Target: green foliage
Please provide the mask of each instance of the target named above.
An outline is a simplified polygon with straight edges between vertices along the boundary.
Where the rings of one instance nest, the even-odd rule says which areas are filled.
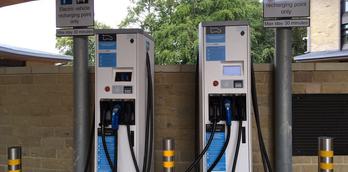
[[[305,38],[307,36],[307,32],[306,28],[294,28],[293,31],[293,42],[292,46],[293,50],[293,55],[296,56],[304,53],[307,49],[307,47],[306,40],[302,39]]]
[[[257,0],[151,0],[140,0],[134,3],[133,7],[128,9],[128,15],[120,25],[122,27],[137,25],[150,32],[156,42],[156,64],[191,64],[196,63],[198,40],[198,26],[200,22],[207,21],[242,20],[249,21],[251,28],[252,56],[255,62],[260,63],[270,62],[273,57],[274,51],[274,35],[272,30],[263,28],[262,9],[262,4]]]
[[[71,37],[57,37],[56,40],[56,47],[59,51],[61,53],[67,55],[73,56],[73,38]],[[89,53],[88,59],[89,65],[94,65],[95,61],[95,37],[93,36],[89,36],[88,39],[88,55]],[[111,27],[99,22],[95,21],[95,28],[98,29],[110,29]]]

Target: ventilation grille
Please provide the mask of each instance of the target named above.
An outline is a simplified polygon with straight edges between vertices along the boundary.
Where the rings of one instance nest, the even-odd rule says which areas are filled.
[[[317,155],[317,142],[318,137],[323,136],[334,137],[334,147],[335,155],[348,155],[348,94],[294,94],[293,97],[293,155],[298,156],[309,155]]]

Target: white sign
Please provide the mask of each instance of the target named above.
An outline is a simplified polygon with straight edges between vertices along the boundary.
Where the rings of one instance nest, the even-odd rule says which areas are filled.
[[[88,29],[57,29],[56,32],[56,36],[60,37],[67,36],[85,36],[94,35],[94,30],[90,28],[86,28]]]
[[[272,18],[277,17],[275,18],[288,17],[309,17],[310,15],[310,0],[265,0],[263,1],[264,11],[264,17],[267,18]]]
[[[74,27],[93,26],[94,24],[94,0],[56,0],[56,24],[57,28],[70,27]]]
[[[293,19],[295,20],[268,20],[264,21],[264,27],[272,28],[281,27],[309,27],[310,25],[310,21],[309,19],[305,19],[299,20]]]

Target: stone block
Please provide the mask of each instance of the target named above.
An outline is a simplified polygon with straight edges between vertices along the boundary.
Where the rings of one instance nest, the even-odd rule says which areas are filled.
[[[72,160],[73,158],[73,149],[71,148],[65,148],[61,149],[58,149],[57,152],[57,158],[59,159],[63,159]]]
[[[64,138],[52,137],[49,137],[45,138],[41,138],[41,144],[43,147],[50,148],[60,149],[65,147],[65,140]]]
[[[305,92],[308,94],[321,93],[321,84],[315,83],[309,83],[307,84],[306,85]]]
[[[22,157],[22,167],[38,168],[42,167],[41,166],[41,158],[36,158],[26,157]]]
[[[273,65],[271,64],[254,64],[254,68],[255,72],[268,72],[273,71]]]
[[[72,85],[73,83],[73,78],[72,74],[65,74],[63,75],[59,75],[55,76],[57,84],[67,84]]]
[[[27,155],[28,157],[37,158],[46,158],[44,159],[53,158],[57,158],[57,156],[56,149],[52,148],[48,148],[41,146],[43,147],[33,147],[29,148],[29,154]]]
[[[293,159],[293,164],[297,164],[295,165],[302,164],[311,164],[312,160],[311,157],[305,156],[293,156],[292,161]]]
[[[196,65],[181,65],[181,72],[196,72]]]
[[[334,156],[334,163],[337,164],[344,164],[344,156],[336,156],[338,155]],[[347,165],[348,165],[348,164],[347,163]]]
[[[302,172],[317,172],[318,170],[318,166],[316,165],[302,165]]]
[[[33,82],[34,80],[32,75],[25,75],[21,77],[21,83],[24,84],[33,84]]]
[[[317,82],[320,83],[324,82],[328,82],[332,81],[333,76],[332,72],[322,71],[315,71],[317,72],[313,72],[313,82]]]
[[[256,83],[260,84],[265,83],[266,79],[266,75],[268,75],[268,73],[266,72],[255,72],[255,79]]]
[[[21,82],[21,76],[13,75],[0,75],[0,85],[7,85],[20,84]]]
[[[67,127],[69,128],[64,128],[58,127],[60,128],[55,128],[54,131],[54,135],[57,137],[72,137],[73,135],[73,128]]]
[[[321,88],[321,92],[324,93],[348,93],[348,84],[346,83],[323,83]]]
[[[334,171],[337,172],[346,172],[348,168],[348,165],[347,164],[341,165],[342,164],[338,165],[334,164]]]
[[[305,71],[297,71],[299,72],[294,72],[294,82],[304,82],[309,83],[313,81],[313,72],[309,71],[303,72]]]
[[[340,63],[316,63],[315,66],[315,70],[320,71],[346,71],[348,68],[348,63],[344,62]]]
[[[39,75],[34,75],[33,77],[35,85],[36,84],[53,84],[53,85],[57,83],[57,81],[56,76],[44,74],[45,75],[41,74]]]
[[[296,83],[292,85],[292,92],[295,94],[302,94],[306,92],[306,84],[300,83]]]
[[[43,168],[51,169],[56,170],[72,170],[73,165],[73,161],[69,159],[43,159],[41,164]]]
[[[59,68],[55,66],[46,66],[42,65],[44,66],[33,66],[32,69],[32,73],[37,74],[54,74],[59,73],[59,69],[58,71]]]
[[[74,73],[73,72],[73,67],[71,66],[59,66],[58,69],[59,73],[70,74]]]
[[[4,73],[9,74],[26,74],[31,73],[31,67],[6,67],[5,70],[6,72]]]
[[[315,63],[293,63],[292,66],[292,70],[295,71],[314,71],[315,69]]]
[[[163,73],[170,72],[180,72],[181,70],[181,66],[179,65],[156,65],[155,68],[155,72],[159,72]]]

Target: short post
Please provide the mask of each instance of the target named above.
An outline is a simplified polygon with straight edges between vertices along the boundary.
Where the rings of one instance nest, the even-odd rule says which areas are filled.
[[[16,146],[14,147],[9,147],[8,150],[8,172],[20,172],[22,171],[21,158],[21,148],[20,146]]]
[[[175,166],[174,162],[175,160],[174,156],[175,154],[174,145],[175,147],[174,139],[170,138],[165,138],[163,141],[163,171],[166,172],[174,172],[175,170]]]
[[[333,146],[333,138],[327,137],[319,137],[318,140],[318,172],[332,172],[334,171],[333,160],[334,155]]]

